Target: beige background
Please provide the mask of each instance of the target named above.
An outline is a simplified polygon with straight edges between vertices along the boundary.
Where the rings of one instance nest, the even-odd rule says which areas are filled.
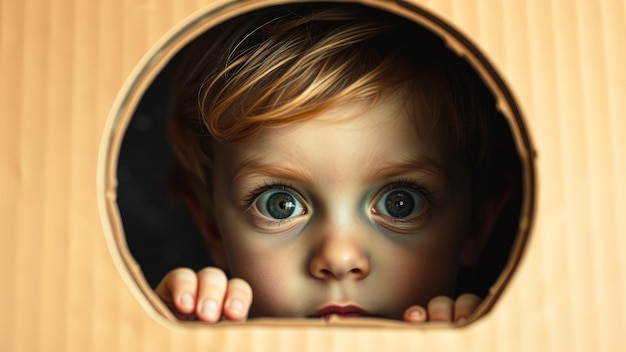
[[[330,347],[339,350],[383,350],[398,346],[405,350],[511,350],[614,351],[626,348],[626,123],[626,5],[625,1],[517,0],[448,0],[416,2],[455,26],[478,45],[505,78],[521,106],[537,152],[538,198],[532,237],[519,268],[494,310],[486,317],[463,330],[291,326],[279,321],[279,327],[258,324],[192,328],[171,324],[156,314],[128,283],[128,275],[121,275],[105,239],[96,185],[99,151],[108,116],[119,91],[142,57],[177,23],[208,4],[210,0],[105,0],[82,1],[60,0],[0,0],[0,351],[118,351],[202,350],[319,350]]]

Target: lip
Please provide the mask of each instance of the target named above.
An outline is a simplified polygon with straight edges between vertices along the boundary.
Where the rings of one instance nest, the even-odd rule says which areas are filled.
[[[328,305],[319,310],[314,314],[309,317],[328,319],[332,316],[336,316],[344,318],[372,317],[372,315],[365,310],[355,305],[336,305]]]

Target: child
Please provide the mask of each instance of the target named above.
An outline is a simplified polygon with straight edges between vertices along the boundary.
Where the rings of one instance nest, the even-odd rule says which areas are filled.
[[[499,162],[492,138],[495,121],[504,119],[496,112],[494,99],[467,64],[446,48],[442,40],[412,22],[360,5],[298,4],[261,9],[219,25],[186,47],[173,96],[169,136],[181,168],[179,188],[198,224],[216,265],[196,272],[181,267],[167,274],[155,290],[158,295],[181,320],[194,316],[201,321],[216,322],[222,319],[242,321],[250,317],[381,317],[415,322],[436,321],[464,321],[481,302],[477,294],[456,294],[459,268],[474,266],[513,187],[509,177],[494,166]]]

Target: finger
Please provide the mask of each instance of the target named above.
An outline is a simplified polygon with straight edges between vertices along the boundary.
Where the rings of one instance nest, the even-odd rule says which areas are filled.
[[[197,302],[196,313],[199,320],[212,323],[218,322],[220,320],[222,313],[222,308],[227,285],[227,278],[224,272],[220,269],[212,267],[201,269],[197,274],[198,280]]]
[[[454,321],[462,323],[474,312],[481,302],[481,298],[474,294],[462,294],[457,298],[454,309]]]
[[[233,278],[228,283],[226,297],[223,309],[223,314],[226,319],[234,321],[242,321],[246,320],[252,301],[253,294],[250,285],[245,281],[238,278]]]
[[[453,314],[454,302],[451,298],[444,296],[439,296],[432,299],[428,304],[428,317],[429,321],[437,321],[452,322]]]
[[[412,306],[405,310],[404,317],[404,321],[412,323],[422,323],[427,321],[428,317],[426,309],[424,307],[415,305],[417,306]]]
[[[195,294],[197,290],[197,280],[195,272],[187,268],[179,268],[171,271],[164,277],[155,290],[156,293],[161,299],[179,319],[183,319],[194,311],[195,305]]]

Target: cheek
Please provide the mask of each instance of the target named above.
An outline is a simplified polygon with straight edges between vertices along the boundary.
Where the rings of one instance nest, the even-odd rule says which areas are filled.
[[[303,265],[297,261],[302,255],[295,249],[289,248],[275,241],[271,234],[266,234],[255,232],[244,218],[236,206],[226,199],[221,208],[216,208],[216,218],[231,276],[246,280],[251,286],[253,290],[253,304],[251,308],[250,316],[285,316],[294,315],[293,301],[288,298],[293,295],[294,285],[302,285],[297,274]],[[223,197],[226,195],[218,193]]]
[[[385,289],[380,292],[380,299],[392,300],[394,318],[401,318],[405,309],[412,305],[419,305],[426,306],[429,300],[440,295],[453,296],[455,289],[459,259],[460,243],[462,224],[451,226],[451,222],[449,218],[445,221],[438,222],[416,235],[400,238],[392,243],[377,246],[375,263],[379,270],[377,274],[378,284]],[[385,294],[391,296],[385,298]]]
[[[295,311],[299,308],[299,304],[294,306],[292,298],[294,289],[293,285],[298,285],[298,278],[294,273],[294,268],[289,267],[290,263],[283,261],[279,261],[280,257],[273,257],[272,259],[264,258],[253,258],[254,262],[250,262],[251,265],[243,266],[237,269],[233,275],[240,277],[247,281],[251,285],[254,294],[252,308],[251,306],[250,317],[263,316],[297,316]]]
[[[310,308],[316,301],[316,295],[314,291],[316,289],[302,272],[300,263],[294,260],[298,256],[272,255],[271,258],[257,258],[253,264],[241,269],[240,276],[250,284],[254,293],[253,302],[250,313],[250,317],[299,317],[311,313]]]
[[[453,295],[458,264],[456,251],[447,251],[428,250],[435,249],[424,246],[415,251],[398,253],[387,258],[394,258],[383,265],[387,268],[379,268],[384,272],[380,283],[387,288],[389,293],[394,292],[396,302],[405,308],[413,304],[425,304],[433,297],[439,295]]]
[[[251,286],[253,290],[253,302],[250,313],[250,317],[261,316],[298,316],[303,305],[305,294],[301,291],[307,287],[303,273],[304,265],[301,259],[304,255],[296,250],[297,248],[286,248],[276,244],[266,238],[257,238],[268,235],[255,233],[250,236],[240,236],[246,234],[238,231],[237,235],[232,236],[225,243],[232,277],[236,277],[246,280]]]

